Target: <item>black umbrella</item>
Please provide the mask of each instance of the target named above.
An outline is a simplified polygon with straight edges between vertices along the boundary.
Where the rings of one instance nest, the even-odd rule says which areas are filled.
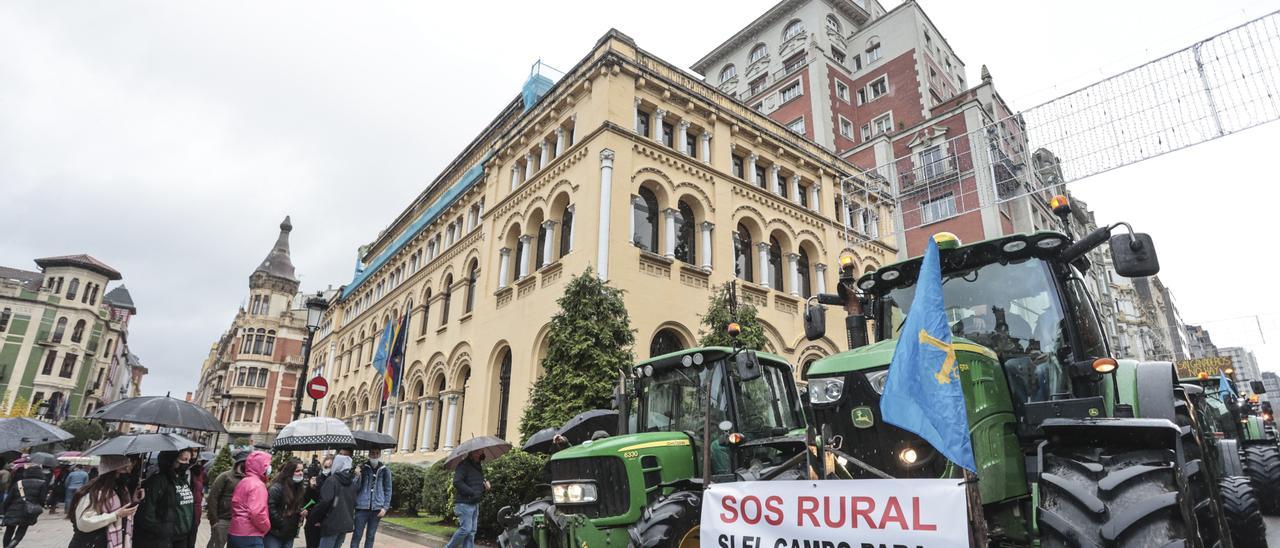
[[[0,452],[15,450],[25,447],[36,446],[73,439],[74,435],[51,424],[26,417],[0,419]]]
[[[84,452],[81,456],[131,455],[165,451],[176,451],[194,448],[204,448],[202,444],[174,433],[146,433],[140,434],[124,435],[102,441]]]
[[[570,419],[559,429],[558,434],[566,439],[569,444],[576,445],[589,440],[598,431],[603,431],[612,436],[617,433],[618,421],[618,411],[598,409],[584,412]]]
[[[376,449],[395,449],[397,446],[395,439],[389,435],[373,431],[363,430],[352,431],[352,436],[354,437],[357,449],[365,450]]]
[[[471,453],[475,451],[482,451],[486,460],[496,459],[510,451],[511,444],[499,438],[492,436],[481,436],[464,441],[451,451],[445,462],[446,467],[452,469]]]
[[[522,447],[523,451],[535,453],[545,453],[550,454],[555,449],[554,439],[558,429],[554,427],[547,427],[532,434]]]
[[[31,464],[36,464],[48,468],[56,467],[59,464],[57,458],[52,454],[45,452],[38,452],[27,455],[27,462]]]
[[[227,432],[219,420],[207,410],[190,402],[166,396],[146,396],[115,401],[93,412],[88,418],[111,421],[153,425],[223,433]]]
[[[308,417],[291,422],[281,429],[274,442],[273,448],[279,450],[283,449],[300,451],[351,448],[356,447],[356,442],[349,428],[338,419],[325,417]]]

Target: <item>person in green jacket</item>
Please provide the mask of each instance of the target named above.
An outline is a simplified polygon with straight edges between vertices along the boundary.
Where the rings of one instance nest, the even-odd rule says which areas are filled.
[[[245,462],[251,451],[240,451],[234,457],[234,463],[232,468],[219,474],[212,484],[205,499],[205,505],[207,517],[212,531],[206,548],[225,548],[228,543],[228,535],[231,517],[231,504],[234,491],[239,482],[244,476],[244,468]]]
[[[188,535],[196,518],[194,495],[188,483],[186,473],[191,463],[192,457],[190,450],[161,452],[157,459],[158,472],[143,482],[144,497],[135,516],[134,546],[162,548],[186,548],[189,540]]]

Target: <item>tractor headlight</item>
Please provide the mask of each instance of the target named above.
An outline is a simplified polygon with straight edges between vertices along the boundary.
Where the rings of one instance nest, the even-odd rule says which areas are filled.
[[[866,378],[871,387],[878,395],[882,395],[888,379],[888,369],[876,371],[866,374]]]
[[[597,493],[597,489],[594,483],[578,483],[564,483],[552,485],[553,499],[556,504],[575,504],[596,502],[598,497]]]
[[[840,378],[813,378],[809,380],[809,395],[811,403],[816,404],[826,404],[838,401],[842,396],[844,380]]]

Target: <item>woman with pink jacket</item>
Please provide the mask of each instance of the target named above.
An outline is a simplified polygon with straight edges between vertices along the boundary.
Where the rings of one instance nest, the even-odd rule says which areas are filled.
[[[231,548],[263,548],[263,538],[270,530],[270,521],[268,507],[268,491],[264,481],[269,476],[271,456],[267,452],[255,451],[248,456],[244,466],[245,476],[235,487],[232,497],[232,515],[228,532],[228,543]]]

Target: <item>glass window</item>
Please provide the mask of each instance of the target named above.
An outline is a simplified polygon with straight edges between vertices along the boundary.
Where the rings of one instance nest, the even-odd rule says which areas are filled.
[[[791,122],[787,125],[788,129],[798,134],[804,135],[806,128],[805,119],[802,117]]]
[[[853,54],[850,60],[850,65],[853,71],[859,71],[862,67],[862,59],[860,54]]]
[[[75,300],[79,287],[80,283],[78,279],[73,279],[69,285],[66,295],[67,300]]]
[[[788,389],[792,384],[787,369],[769,364],[762,363],[762,375],[756,379],[740,383],[738,389],[740,396],[737,431],[746,435],[748,440],[784,435],[788,432],[802,426],[799,410]]]
[[[745,178],[744,169],[745,162],[743,157],[738,155],[732,155],[732,175],[741,179]]]
[[[74,373],[77,356],[73,354],[64,354],[63,361],[58,377],[71,379]]]
[[[50,350],[46,355],[45,361],[40,374],[47,375],[51,375],[53,372],[53,368],[56,362],[58,351]]]
[[[941,197],[926,201],[921,203],[921,210],[922,218],[924,223],[931,223],[955,216],[957,213],[954,196],[949,193]]]
[[[891,113],[887,113],[873,120],[874,130],[874,134],[888,133],[892,131],[892,118]]]
[[[647,137],[651,134],[649,129],[650,123],[649,114],[643,111],[637,111],[637,133],[642,136]]]
[[[748,96],[753,96],[764,90],[766,86],[766,76],[761,76],[749,82]],[[755,110],[762,110],[758,108]]]
[[[270,331],[267,335],[265,339],[264,350],[263,355],[273,355],[274,351],[275,333],[274,331]]]
[[[739,224],[734,234],[735,276],[746,281],[754,281],[752,253],[752,240],[749,232],[744,225]]]
[[[826,17],[826,28],[831,31],[838,33],[841,32],[842,27],[838,19],[832,14],[828,14]]]
[[[759,186],[763,188],[767,185],[767,179],[765,173],[765,166],[757,162],[755,169],[755,183]]]
[[[441,320],[440,322],[442,326],[446,324],[448,320],[451,301],[451,297],[453,281],[453,276],[450,274],[446,276],[443,284],[441,297],[442,301],[441,310]]]
[[[881,58],[881,46],[879,42],[874,42],[866,49],[867,63],[873,63]]]
[[[512,358],[510,350],[506,349],[500,368],[499,377],[499,412],[497,429],[495,435],[499,438],[505,438],[507,431],[507,417],[509,413],[509,404],[512,364]]]
[[[873,81],[869,86],[871,100],[873,100],[887,94],[887,76],[883,76]]]
[[[0,311],[0,332],[6,331],[12,316],[12,309],[7,307]]]
[[[641,187],[638,192],[638,196],[633,197],[633,213],[635,233],[633,235],[633,242],[640,248],[650,252],[656,253],[658,249],[658,224],[657,220],[658,208],[656,196],[649,189]]]
[[[86,324],[85,320],[81,319],[82,320],[78,320],[73,329],[71,337],[71,342],[78,343],[82,341]]]
[[[730,64],[725,66],[722,70],[720,74],[720,80],[722,83],[736,77],[736,68],[734,64]]]
[[[429,287],[424,294],[423,303],[423,316],[420,329],[420,335],[426,335],[429,321],[431,297],[432,299],[432,292]]]
[[[801,249],[798,254],[797,267],[799,286],[798,291],[802,298],[808,298],[812,296],[809,258],[805,251]]]
[[[781,102],[786,102],[801,96],[801,84],[799,80],[787,86],[780,91],[780,98]]]
[[[787,59],[784,63],[784,74],[790,74],[805,66],[807,60],[805,52],[801,52]]]
[[[798,20],[794,20],[787,25],[784,29],[783,36],[783,40],[787,40],[798,36],[805,31],[802,21]]]
[[[685,200],[681,200],[678,205],[678,214],[675,220],[677,241],[675,247],[675,258],[689,264],[693,264],[697,261],[696,252],[696,244],[695,217],[692,209]]]
[[[767,53],[767,47],[763,44],[758,44],[750,51],[749,58],[749,62],[754,62],[758,60],[763,58]]]
[[[572,243],[571,238],[574,218],[573,220],[574,211],[572,206],[566,206],[562,214],[560,234],[559,251],[560,256],[564,256],[570,252],[572,248]]]
[[[469,313],[474,310],[476,294],[476,289],[478,277],[478,261],[472,260],[467,279],[466,299],[464,307],[465,312]]]
[[[837,81],[836,84],[836,94],[838,98],[845,101],[849,101],[849,87],[845,83]]]
[[[545,225],[540,223],[538,227],[537,237],[534,243],[535,247],[534,253],[535,257],[535,269],[541,268],[549,262],[549,258],[545,255],[547,233],[547,229]]]
[[[684,346],[679,336],[672,329],[662,329],[656,334],[651,342],[650,349],[650,357],[654,357],[682,350]]]
[[[261,368],[258,370],[257,387],[261,388],[265,388],[267,386],[268,376],[268,370],[265,368]]]
[[[63,339],[68,321],[65,316],[57,321],[54,332],[51,339],[53,343],[61,343]]]
[[[830,51],[833,59],[840,65],[844,65],[846,61],[846,54],[841,50],[837,48],[832,47]]]
[[[663,122],[662,127],[662,143],[669,148],[674,148],[674,128],[672,124]]]
[[[782,263],[782,249],[776,238],[770,238],[769,242],[770,244],[768,256],[770,265],[771,285],[772,288],[780,291],[784,291],[784,271]]]
[[[936,146],[925,150],[919,154],[920,167],[922,175],[925,180],[930,180],[942,175],[944,165],[940,146]]]
[[[853,128],[852,124],[849,120],[841,118],[839,123],[840,127],[840,131],[841,135],[851,139],[853,138]]]

